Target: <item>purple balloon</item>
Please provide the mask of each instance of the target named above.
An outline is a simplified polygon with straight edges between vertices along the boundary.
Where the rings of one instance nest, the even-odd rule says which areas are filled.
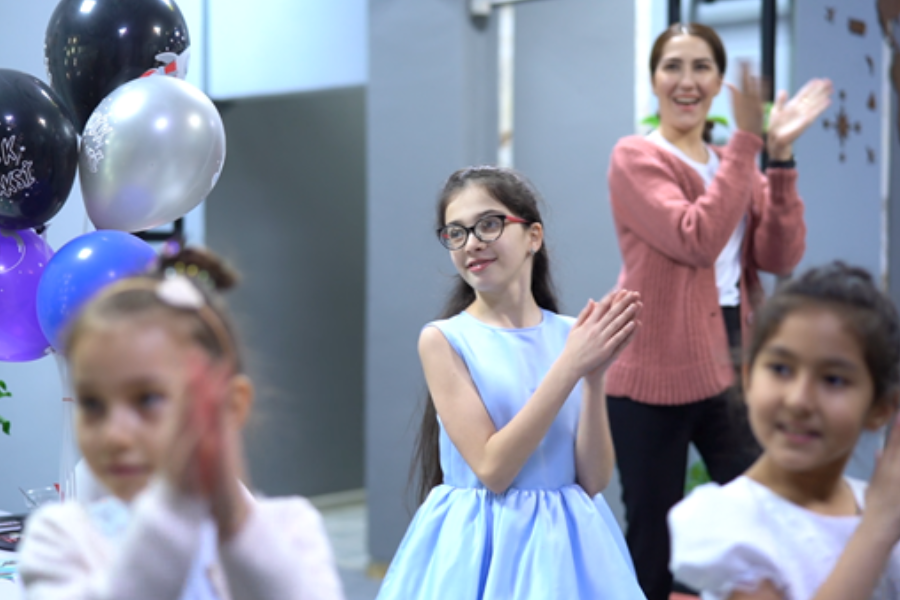
[[[45,267],[54,253],[42,238],[30,230],[13,231],[0,229],[0,361],[19,362],[35,360],[45,355],[50,346],[39,324],[36,303],[37,288]]]

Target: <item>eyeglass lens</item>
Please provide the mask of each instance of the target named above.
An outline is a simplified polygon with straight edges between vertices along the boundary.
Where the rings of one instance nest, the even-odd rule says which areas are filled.
[[[489,215],[478,220],[472,229],[476,237],[483,242],[490,242],[494,241],[501,235],[503,228],[503,218],[496,215]],[[458,249],[463,247],[468,240],[469,229],[460,225],[448,225],[443,228],[441,235],[441,240],[444,245],[450,249]]]

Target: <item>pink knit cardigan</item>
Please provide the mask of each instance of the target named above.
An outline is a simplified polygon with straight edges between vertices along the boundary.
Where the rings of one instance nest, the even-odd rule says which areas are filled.
[[[797,172],[793,169],[770,169],[765,176],[757,170],[755,158],[763,143],[758,136],[738,130],[726,146],[714,149],[721,159],[719,169],[708,189],[696,171],[671,153],[643,137],[629,136],[619,141],[613,151],[608,177],[610,197],[623,263],[617,287],[640,291],[644,305],[642,330],[607,373],[606,393],[656,405],[687,404],[717,395],[733,383],[734,377],[715,279],[714,263],[743,216],[748,216],[741,256],[742,272],[740,280],[742,324],[746,341],[754,310],[764,297],[757,270],[788,275],[801,260],[805,249],[804,207],[796,191]]]

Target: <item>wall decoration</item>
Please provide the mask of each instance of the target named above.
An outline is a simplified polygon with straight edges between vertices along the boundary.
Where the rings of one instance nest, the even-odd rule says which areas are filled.
[[[809,173],[798,180],[798,190],[802,198],[809,199],[807,214],[807,250],[800,269],[837,259],[862,266],[883,280],[887,272],[887,216],[885,201],[889,164],[884,123],[890,108],[887,104],[888,84],[885,77],[889,59],[878,31],[876,0],[824,0],[820,2],[793,2],[794,50],[793,80],[798,82],[813,77],[828,77],[835,87],[832,101],[818,125],[809,129],[795,145],[795,153]],[[862,457],[856,473],[865,474],[866,461]],[[864,29],[852,22],[865,23]]]
[[[862,124],[856,117],[863,109],[856,100],[858,88],[854,85],[849,89],[854,100],[848,104],[848,88],[841,89],[839,96],[840,101],[837,107],[837,113],[831,117],[823,119],[823,124],[826,130],[835,130],[840,147],[838,156],[841,163],[846,162],[847,158],[845,151],[847,140],[853,134],[860,134],[862,130]],[[869,88],[867,95],[864,90],[862,95],[865,99],[865,108],[873,112],[877,112],[878,106],[876,91],[878,87],[878,78],[876,74],[875,60],[872,54],[865,54],[863,58],[867,66],[869,78]],[[856,15],[846,15],[847,29],[850,35],[865,37],[868,27],[867,22]],[[836,15],[841,22],[844,17],[836,7],[826,7],[825,20],[834,25]],[[896,4],[896,10],[895,17],[900,15],[900,0],[876,0],[881,4]],[[875,150],[867,146],[866,151],[867,163],[874,164],[872,157]],[[837,80],[836,84],[840,85],[841,81]]]
[[[861,133],[862,127],[859,121],[851,121],[845,108],[846,92],[842,89],[839,93],[840,105],[837,115],[834,119],[825,119],[823,122],[825,129],[834,129],[840,142],[841,149],[839,155],[840,162],[845,162],[846,158],[844,151],[845,144],[851,133]]]

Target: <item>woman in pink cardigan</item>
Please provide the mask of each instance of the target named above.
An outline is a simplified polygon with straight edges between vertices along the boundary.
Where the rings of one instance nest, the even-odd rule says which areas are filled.
[[[789,101],[785,92],[779,94],[770,113],[766,143],[769,161],[765,174],[759,173],[755,158],[763,148],[763,109],[758,83],[744,67],[742,89],[731,88],[737,130],[724,148],[709,146],[707,118],[710,105],[722,87],[727,58],[721,40],[712,29],[698,24],[675,24],[656,39],[650,61],[653,89],[659,100],[660,127],[647,137],[632,136],[619,140],[612,154],[609,176],[610,196],[623,263],[618,287],[640,291],[644,300],[644,331],[609,370],[607,380],[608,404],[628,524],[626,536],[642,587],[649,600],[666,600],[672,587],[666,513],[683,495],[688,444],[694,442],[715,481],[724,483],[746,470],[759,454],[740,404],[730,401],[727,392],[735,382],[734,356],[740,351],[742,330],[752,324],[753,310],[763,295],[757,271],[786,275],[799,263],[805,249],[804,207],[797,193],[792,143],[830,103],[831,84],[826,80],[812,80]]]

